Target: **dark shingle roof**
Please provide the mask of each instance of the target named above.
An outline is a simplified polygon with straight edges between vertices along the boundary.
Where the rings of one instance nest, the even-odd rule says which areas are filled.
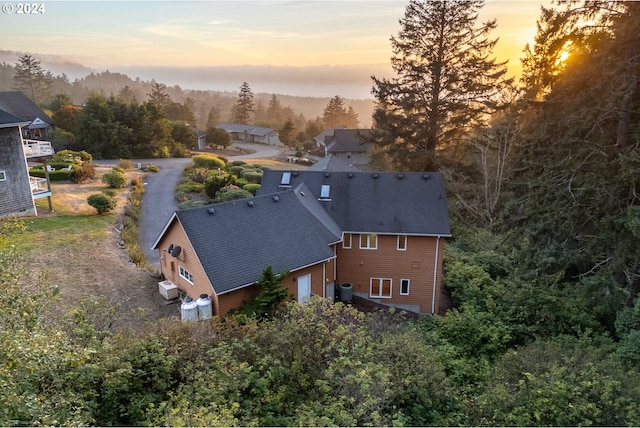
[[[0,127],[4,127],[23,126],[29,123],[3,110],[0,110]]]
[[[322,158],[317,162],[308,168],[307,171],[360,171],[359,168],[351,164],[345,159],[339,158],[332,154],[328,154],[328,155]]]
[[[444,181],[442,174],[437,172],[421,173],[394,173],[299,171],[291,171],[290,186],[296,187],[303,182],[310,190],[316,199],[320,198],[322,185],[329,185],[329,198],[318,201],[344,232],[391,234],[404,234],[450,236],[450,229]],[[280,184],[283,171],[265,170],[259,195],[285,190]]]
[[[181,224],[217,294],[222,294],[251,284],[259,279],[263,270],[271,264],[275,272],[298,269],[330,259],[334,257],[330,244],[340,241],[339,229],[304,188],[300,187],[273,195],[260,196],[178,211],[174,215]],[[213,214],[209,213],[210,208],[214,210]]]
[[[327,136],[325,140],[328,153],[349,152],[368,152],[369,144],[365,142],[365,138],[370,134],[370,129],[335,129],[332,137]],[[329,144],[328,138],[333,139]]]
[[[217,128],[223,129],[228,132],[243,133],[247,133],[251,135],[265,136],[275,131],[273,128],[262,127],[250,125],[222,123],[222,124],[217,125]]]
[[[40,119],[50,126],[53,125],[53,120],[41,109],[23,93],[19,91],[10,91],[6,92],[0,92],[0,110],[3,110],[25,121],[31,122],[38,118]]]

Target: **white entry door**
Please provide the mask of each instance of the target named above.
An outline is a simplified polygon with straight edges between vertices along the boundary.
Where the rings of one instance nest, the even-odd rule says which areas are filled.
[[[311,274],[306,274],[308,275],[301,276],[297,278],[298,288],[298,303],[308,303],[310,299],[311,291]]]

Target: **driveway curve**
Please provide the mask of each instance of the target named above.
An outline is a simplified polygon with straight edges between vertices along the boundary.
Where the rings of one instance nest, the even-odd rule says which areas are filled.
[[[174,197],[176,185],[186,165],[191,162],[191,158],[177,158],[169,159],[132,160],[132,162],[144,164],[151,163],[160,167],[159,173],[149,173],[145,178],[145,191],[142,201],[138,242],[152,268],[158,272],[160,271],[160,259],[157,250],[151,250],[152,246],[171,216],[178,208],[178,204]],[[233,145],[251,151],[251,154],[234,156],[230,158],[235,160],[269,158],[282,154],[284,148],[256,144],[242,143],[237,143]]]

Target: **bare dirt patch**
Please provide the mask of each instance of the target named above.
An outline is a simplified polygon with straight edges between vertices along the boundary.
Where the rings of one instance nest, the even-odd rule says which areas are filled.
[[[31,273],[26,280],[32,283],[40,273],[44,273],[47,286],[58,288],[61,298],[53,310],[58,313],[64,313],[77,306],[84,299],[89,298],[116,311],[111,320],[112,328],[134,327],[154,322],[163,317],[179,315],[179,304],[167,305],[165,300],[158,294],[158,279],[146,270],[138,267],[130,261],[126,251],[120,243],[119,225],[110,224],[100,238],[87,239],[80,244],[55,253],[35,250],[29,253],[28,268]],[[105,190],[106,186],[97,178],[91,182],[79,185],[71,183],[55,183],[53,189],[54,213],[44,213],[40,207],[39,213],[50,216],[61,215],[95,215],[95,209],[86,203],[87,195]],[[121,215],[126,205],[129,190],[122,189],[117,195],[118,203],[117,211]],[[129,180],[141,172],[127,171]],[[111,168],[98,168],[98,177]]]

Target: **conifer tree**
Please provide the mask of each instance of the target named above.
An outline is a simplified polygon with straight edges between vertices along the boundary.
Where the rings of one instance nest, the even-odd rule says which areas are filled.
[[[251,115],[254,111],[254,96],[248,83],[244,81],[240,87],[238,99],[232,110],[232,119],[234,123],[243,124],[249,124],[251,121]]]
[[[405,16],[400,20],[401,28],[397,36],[391,38],[393,54],[391,59],[392,67],[397,77],[389,79],[373,77],[373,94],[377,100],[377,106],[372,117],[379,132],[374,133],[374,141],[397,169],[422,171],[436,168],[441,164],[436,153],[443,148],[455,148],[473,127],[483,122],[496,106],[496,100],[502,86],[509,82],[503,79],[506,72],[505,63],[499,63],[489,57],[497,39],[490,39],[489,34],[496,26],[495,20],[476,26],[478,11],[484,4],[484,0],[445,0],[441,1],[411,0],[405,11]]]
[[[52,80],[49,73],[44,71],[39,60],[27,54],[20,56],[14,67],[15,71],[14,79],[14,88],[23,92],[35,103],[42,103],[49,93],[52,84]]]

